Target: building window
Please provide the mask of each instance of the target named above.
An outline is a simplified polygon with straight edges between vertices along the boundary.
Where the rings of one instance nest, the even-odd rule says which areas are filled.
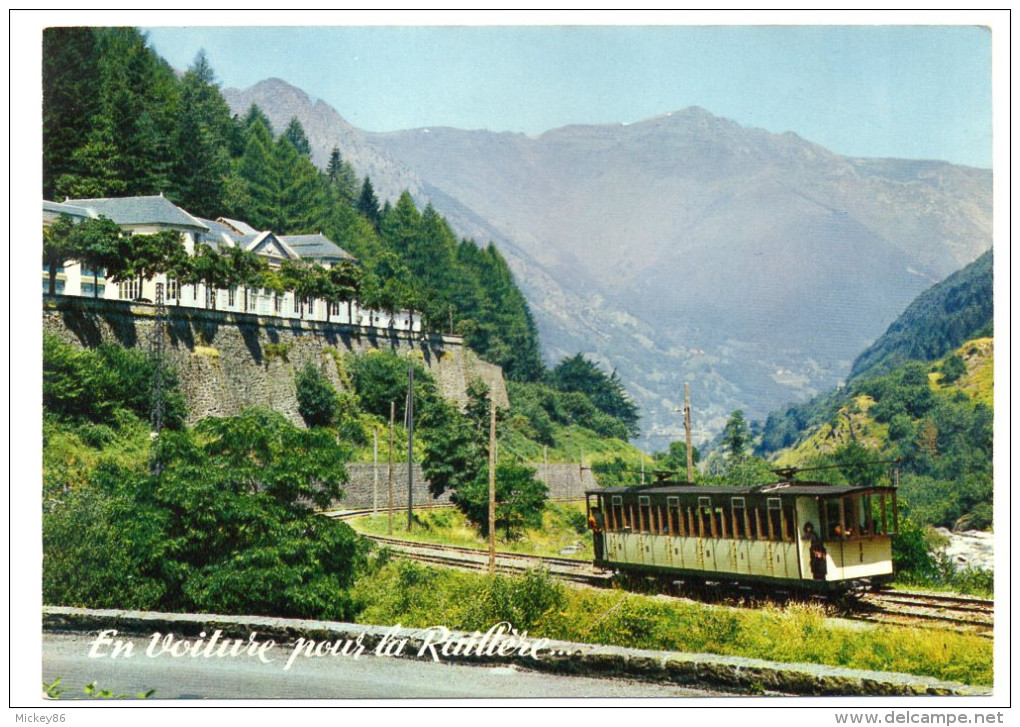
[[[180,296],[180,284],[178,280],[169,277],[166,284],[166,298],[177,300]]]
[[[55,288],[54,290],[55,294],[59,295],[63,294],[64,290],[64,281],[59,279],[55,280]],[[45,294],[49,294],[50,290],[49,282],[48,278],[44,278],[42,282],[43,292]]]
[[[228,290],[228,307],[234,307],[235,305],[237,289],[236,287],[230,287]]]
[[[105,296],[105,284],[101,283],[96,287],[92,282],[83,282],[81,286],[81,295],[88,297],[97,297],[101,298]]]
[[[81,276],[84,278],[97,278],[101,279],[105,277],[105,270],[101,269],[94,270],[88,268],[83,265],[81,272]]]
[[[275,314],[279,314],[281,310],[281,295],[277,292],[273,297],[273,311]]]
[[[136,278],[120,282],[119,287],[119,298],[123,300],[135,300],[141,297],[141,278]]]
[[[299,296],[295,292],[293,299],[294,304],[293,308],[293,312],[297,314],[301,314],[301,300]]]

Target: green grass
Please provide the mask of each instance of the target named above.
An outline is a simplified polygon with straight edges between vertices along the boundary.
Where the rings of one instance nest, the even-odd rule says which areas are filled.
[[[453,629],[483,630],[504,619],[533,636],[650,649],[739,656],[783,662],[813,663],[871,670],[908,673],[977,685],[991,685],[993,674],[992,641],[978,637],[932,629],[846,624],[831,620],[821,606],[801,604],[738,609],[614,591],[568,588],[537,572],[522,576],[490,576],[425,566],[401,559],[384,563],[356,584],[353,595],[362,608],[358,622],[421,628],[440,624]]]
[[[527,530],[520,539],[507,541],[501,533],[497,533],[496,550],[526,554],[565,557],[586,561],[592,558],[592,538],[586,526],[584,505],[580,503],[547,503],[542,528],[538,530]],[[483,549],[488,549],[488,540],[483,538],[459,510],[452,508],[422,511],[415,514],[411,532],[407,533],[407,523],[404,511],[395,513],[393,536],[417,542],[442,544]],[[379,515],[349,521],[350,525],[359,532],[371,535],[387,535],[388,515]],[[574,545],[578,550],[572,554],[561,554],[562,550]]]

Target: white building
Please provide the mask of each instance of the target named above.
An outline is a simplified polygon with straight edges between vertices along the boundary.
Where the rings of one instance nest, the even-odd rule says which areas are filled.
[[[180,231],[185,249],[193,255],[197,245],[206,244],[217,252],[237,246],[265,258],[271,267],[277,267],[285,260],[302,260],[330,267],[341,260],[354,258],[322,234],[285,236],[256,230],[245,222],[226,218],[210,220],[195,217],[160,195],[145,197],[82,199],[68,199],[61,203],[43,200],[43,226],[48,227],[62,215],[67,215],[77,222],[90,218],[107,217],[128,234],[150,234],[164,230]],[[162,274],[148,280],[107,281],[104,271],[83,270],[80,262],[68,261],[57,270],[55,294],[144,302],[155,301],[156,283],[163,283],[165,304],[309,320],[336,322],[398,330],[421,331],[421,317],[402,311],[393,316],[376,311],[363,310],[357,305],[334,305],[330,311],[323,300],[299,300],[293,293],[277,294],[267,290],[245,290],[241,289],[209,290],[205,284],[182,285]],[[49,293],[49,270],[43,266],[43,294]]]

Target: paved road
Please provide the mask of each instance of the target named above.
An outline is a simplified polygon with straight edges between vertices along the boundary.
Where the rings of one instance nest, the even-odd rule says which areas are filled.
[[[472,666],[363,655],[356,660],[346,657],[296,658],[288,671],[283,668],[291,649],[280,646],[274,663],[264,664],[254,657],[213,659],[145,655],[148,639],[124,639],[134,646],[131,658],[88,658],[93,637],[82,634],[48,634],[43,635],[43,680],[49,682],[59,677],[66,696],[80,695],[85,684],[93,682],[118,694],[135,694],[155,688],[155,699],[308,698],[485,698],[721,696],[721,692],[617,679],[557,676],[516,667]]]

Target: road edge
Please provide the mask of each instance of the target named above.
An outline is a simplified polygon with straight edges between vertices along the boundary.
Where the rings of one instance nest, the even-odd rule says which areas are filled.
[[[514,653],[506,656],[449,654],[441,657],[444,662],[468,664],[513,664],[533,670],[559,674],[627,678],[692,686],[717,686],[758,694],[772,692],[784,694],[826,696],[899,696],[914,695],[991,696],[991,688],[938,680],[930,677],[799,663],[783,663],[742,657],[648,650],[547,640],[537,659],[530,654]],[[42,613],[43,633],[94,633],[111,628],[124,635],[143,636],[172,633],[184,637],[220,630],[225,638],[247,638],[255,632],[261,640],[272,639],[279,644],[291,644],[300,638],[317,641],[358,640],[369,652],[386,639],[408,639],[402,658],[431,659],[425,629],[417,629],[271,617],[165,613],[141,611],[43,606]],[[453,630],[453,638],[468,639],[472,634]]]

